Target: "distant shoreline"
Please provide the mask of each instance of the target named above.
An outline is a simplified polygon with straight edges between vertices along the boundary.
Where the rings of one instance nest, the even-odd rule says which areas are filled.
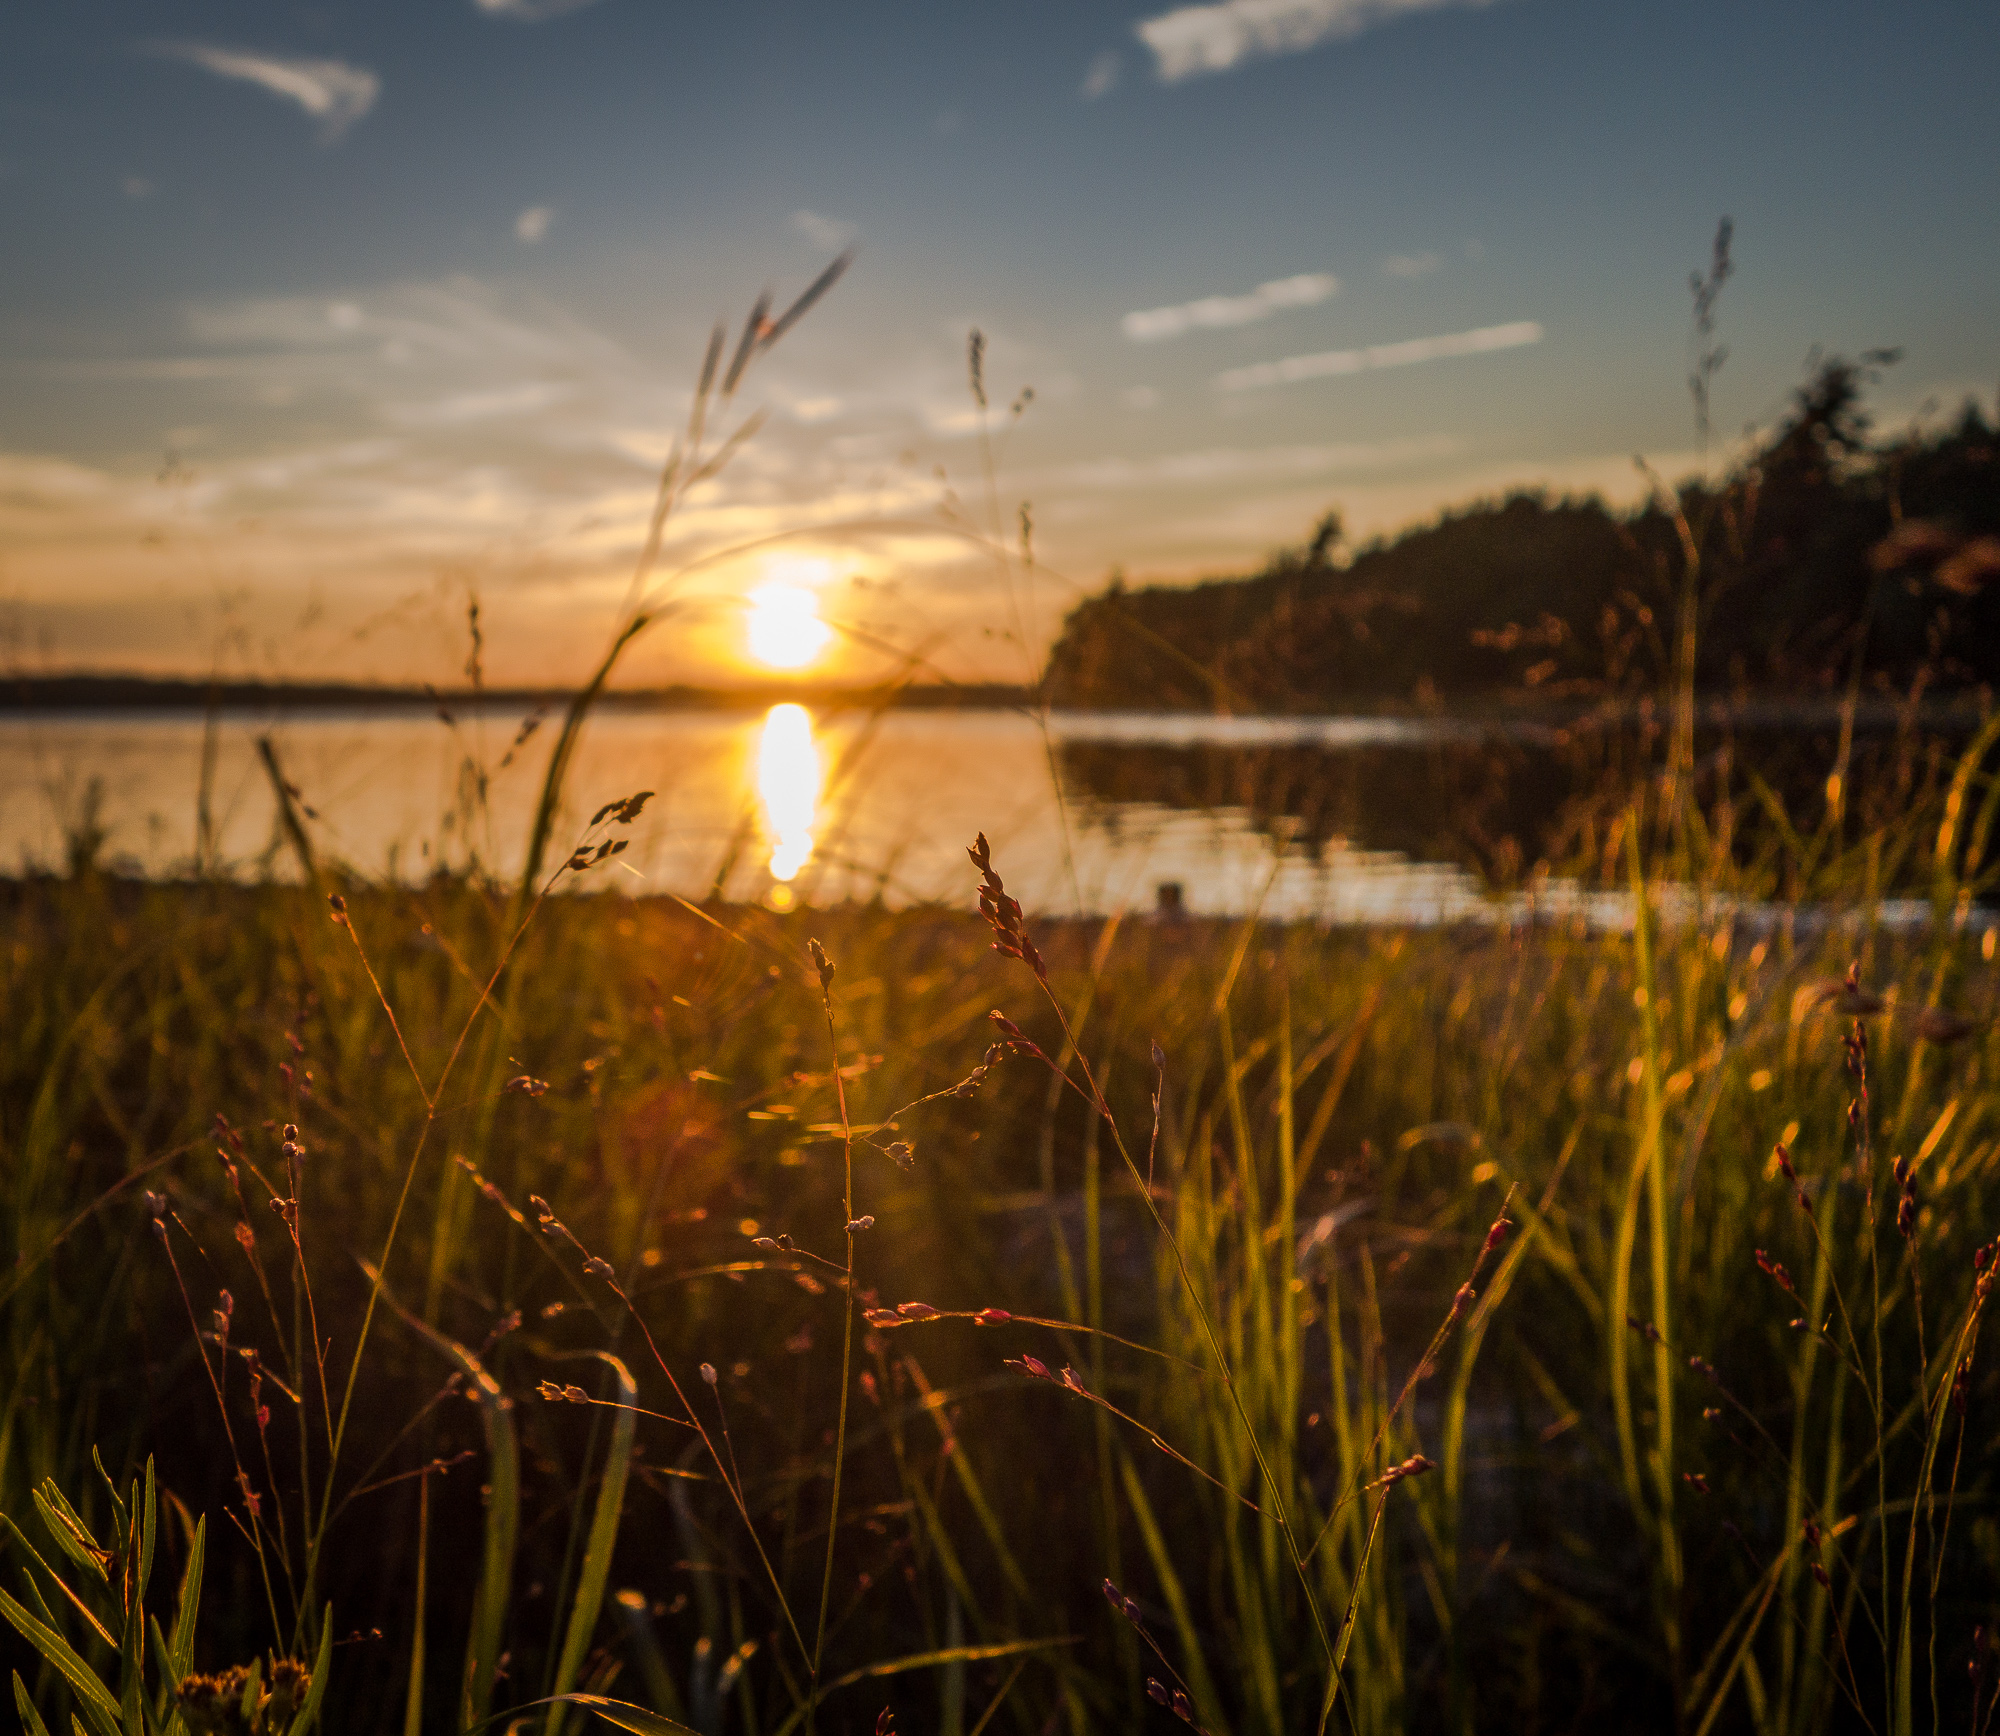
[[[559,710],[573,701],[576,690],[550,687],[433,688],[338,682],[298,683],[78,674],[0,678],[0,713],[175,711],[245,713],[304,711]],[[988,709],[1026,705],[1032,696],[1027,688],[1000,684],[925,684],[892,689],[773,682],[722,688],[686,686],[608,690],[595,704],[607,710],[760,710],[785,701],[825,708]]]
[[[548,687],[433,688],[342,682],[303,683],[77,674],[0,678],[0,718],[57,714],[180,713],[261,716],[306,713],[558,713],[573,701],[574,689]],[[1242,745],[1270,745],[1296,735],[1312,739],[1322,725],[1367,719],[1421,726],[1445,721],[1507,735],[1665,718],[1665,707],[1645,699],[1495,703],[1491,695],[1470,695],[1429,708],[1365,697],[1338,712],[1304,713],[1285,708],[1227,713],[1169,705],[1153,709],[1071,703],[1055,708],[1055,719],[1103,718],[1109,736],[1090,728],[1057,730],[1084,739],[1118,739],[1117,720],[1174,720],[1202,739],[1250,733]],[[829,714],[852,710],[1027,710],[1038,705],[1034,690],[1020,685],[935,683],[895,688],[775,682],[711,688],[688,685],[607,691],[594,704],[601,712],[756,712],[781,703],[799,703]],[[1795,727],[1838,723],[1844,701],[1822,693],[1795,695],[1754,693],[1697,695],[1697,725],[1704,727]],[[1978,688],[1924,696],[1916,716],[1921,726],[1967,727],[1985,719],[1994,696]],[[1859,727],[1878,730],[1908,716],[1906,702],[1878,694],[1858,698],[1853,721]]]

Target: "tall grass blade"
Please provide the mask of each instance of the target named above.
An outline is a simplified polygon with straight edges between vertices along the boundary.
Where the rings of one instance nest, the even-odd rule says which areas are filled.
[[[566,1709],[562,1699],[582,1668],[595,1630],[609,1577],[633,1451],[637,1418],[638,1386],[625,1364],[609,1352],[590,1352],[612,1372],[616,1385],[618,1406],[601,1477],[600,1487],[554,1680],[554,1701],[545,1724],[546,1736],[561,1736]]]

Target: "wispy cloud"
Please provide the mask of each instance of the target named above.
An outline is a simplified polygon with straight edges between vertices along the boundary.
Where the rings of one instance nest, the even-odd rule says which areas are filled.
[[[1231,296],[1212,296],[1173,306],[1127,313],[1121,325],[1126,338],[1143,343],[1171,338],[1197,328],[1230,328],[1259,322],[1279,312],[1319,304],[1335,294],[1340,284],[1331,274],[1302,274],[1265,283],[1248,293]]]
[[[525,244],[537,244],[545,238],[555,217],[553,208],[546,206],[534,206],[523,210],[517,217],[514,224],[514,232],[517,239]]]
[[[1108,51],[1098,55],[1092,62],[1080,89],[1080,95],[1086,100],[1097,100],[1114,89],[1119,79],[1122,68],[1121,58],[1117,53]]]
[[[488,16],[505,17],[527,22],[538,22],[564,15],[594,4],[596,0],[474,0],[477,9]]]
[[[1214,448],[1142,458],[1106,458],[1069,465],[1032,479],[1041,485],[1107,491],[1197,487],[1249,483],[1276,486],[1323,475],[1399,467],[1453,456],[1462,450],[1462,443],[1454,437],[1438,435],[1364,443],[1340,443],[1252,448]]]
[[[1301,52],[1328,42],[1352,38],[1375,26],[1406,14],[1449,7],[1482,6],[1490,0],[1224,0],[1219,4],[1184,6],[1138,22],[1134,31],[1154,54],[1161,80],[1172,83],[1200,74],[1226,71],[1254,58]]]
[[[1433,251],[1419,254],[1398,254],[1387,257],[1382,263],[1382,272],[1390,277],[1407,280],[1419,279],[1439,269],[1442,263],[1441,256]]]
[[[853,240],[857,232],[854,224],[805,209],[793,213],[791,221],[794,228],[816,246],[828,251],[837,251]]]
[[[154,52],[191,64],[220,77],[249,83],[299,106],[307,115],[321,122],[322,135],[330,142],[371,111],[381,93],[381,80],[375,72],[337,59],[288,57],[194,43],[161,44]]]
[[[1277,386],[1533,345],[1541,342],[1545,331],[1538,322],[1525,321],[1365,348],[1314,353],[1225,371],[1216,376],[1216,385],[1226,392]]]

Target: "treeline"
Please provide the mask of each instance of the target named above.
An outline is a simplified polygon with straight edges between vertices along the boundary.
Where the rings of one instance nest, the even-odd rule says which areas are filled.
[[[1615,513],[1596,498],[1553,500],[1537,492],[1473,506],[1339,560],[1340,518],[1330,512],[1305,546],[1280,552],[1255,576],[1128,590],[1119,579],[1070,613],[1045,669],[1045,697],[1055,706],[1311,713],[1462,701],[1589,700],[1647,694],[1672,677],[1682,622],[1693,621],[1694,685],[1712,695],[1836,693],[1858,679],[1866,692],[1961,689],[2000,683],[2000,431],[1972,401],[1947,429],[1877,442],[1861,398],[1885,354],[1823,363],[1773,435],[1719,483],[1690,482],[1631,513]]]

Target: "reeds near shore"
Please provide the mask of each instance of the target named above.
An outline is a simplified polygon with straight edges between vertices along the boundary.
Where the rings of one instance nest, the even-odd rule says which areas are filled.
[[[543,905],[490,997],[485,978],[517,929],[503,899],[446,881],[413,892],[348,888],[343,922],[304,889],[143,887],[89,876],[5,890],[7,1274],[0,1506],[30,1530],[28,1489],[50,1476],[89,1514],[93,1442],[113,1469],[154,1455],[171,1512],[210,1515],[201,1661],[219,1668],[334,1633],[327,1716],[340,1728],[446,1729],[565,1690],[605,1693],[699,1728],[865,1727],[890,1703],[908,1728],[1128,1728],[1158,1698],[1213,1731],[1315,1728],[1339,1657],[1332,1727],[1745,1729],[1967,1727],[2000,1558],[1981,1420],[1995,1401],[1975,1353],[1999,1127],[1991,946],[1947,882],[1933,931],[1749,935],[1722,916],[1618,936],[1563,928],[1344,935],[1252,924],[1025,924],[1049,990],[966,917],[858,909],[793,915],[579,895]],[[376,1306],[338,1465],[340,1386]],[[1976,814],[1988,774],[1975,767],[1952,811]],[[1517,1226],[1460,1294],[1501,1215]]]

